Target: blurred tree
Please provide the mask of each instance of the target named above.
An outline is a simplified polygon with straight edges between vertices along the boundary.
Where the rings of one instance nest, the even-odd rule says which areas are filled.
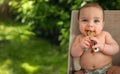
[[[17,19],[21,20],[22,23],[27,23],[33,27],[33,31],[35,32],[37,37],[42,37],[46,38],[50,40],[54,43],[60,44],[59,43],[59,40],[60,40],[64,40],[62,42],[63,45],[67,40],[68,42],[68,38],[69,34],[67,31],[69,30],[70,18],[71,10],[76,8],[77,7],[78,9],[79,5],[84,1],[80,0],[73,1],[71,0],[60,0],[56,1],[50,0],[21,0],[22,1],[15,0],[11,0],[9,4],[11,7],[11,9],[16,10],[12,12],[19,14],[17,15]],[[58,36],[59,38],[59,39],[58,41]]]
[[[1,0],[0,3],[0,13],[5,16],[8,16],[9,12],[9,5],[8,4],[10,0]]]
[[[120,0],[106,0],[100,1],[102,0],[95,0],[106,10],[119,10],[120,8]]]

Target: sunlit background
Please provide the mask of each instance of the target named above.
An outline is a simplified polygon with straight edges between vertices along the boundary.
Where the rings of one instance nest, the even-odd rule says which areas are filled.
[[[82,5],[88,2],[97,2],[106,10],[119,10],[120,8],[120,0],[105,0],[101,2],[101,0],[0,0],[0,74],[67,74],[68,55],[69,39],[69,31],[70,25],[71,11],[79,9]]]

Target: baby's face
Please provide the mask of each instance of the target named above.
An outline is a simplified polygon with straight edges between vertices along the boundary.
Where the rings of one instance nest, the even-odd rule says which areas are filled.
[[[96,35],[100,34],[101,30],[102,31],[104,23],[103,20],[103,12],[100,8],[92,7],[87,7],[80,10],[80,17],[78,22],[79,24],[79,28],[82,34],[84,34],[86,37],[88,33],[86,32],[91,31],[92,31],[94,36],[98,36]]]

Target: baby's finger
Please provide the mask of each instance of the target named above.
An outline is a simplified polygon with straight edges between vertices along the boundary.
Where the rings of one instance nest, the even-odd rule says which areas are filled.
[[[86,37],[85,40],[86,41],[90,43],[91,42],[90,37]]]
[[[85,48],[89,48],[87,44],[86,46],[84,43],[83,48],[84,46],[83,50]]]
[[[84,43],[88,48],[90,45],[91,44],[87,41],[85,41]]]
[[[90,40],[94,41],[98,43],[98,39],[95,37],[90,37]]]
[[[85,43],[87,42],[85,41],[80,43],[80,47],[83,49],[89,46]]]

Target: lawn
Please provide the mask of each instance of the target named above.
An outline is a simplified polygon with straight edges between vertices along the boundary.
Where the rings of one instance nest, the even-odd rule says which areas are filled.
[[[22,35],[24,35],[24,33],[22,33],[23,30],[28,32],[26,36],[33,35],[30,31],[29,33],[29,29],[25,28],[24,27],[19,29],[20,31],[16,31],[18,30],[19,27],[21,27],[20,23],[15,22],[10,20],[2,20],[1,18],[0,23],[0,33],[1,37],[0,44],[0,74],[66,74],[67,72],[67,51],[59,51],[63,49],[61,48],[63,47],[57,46],[49,42],[48,40],[41,38],[38,39],[33,37],[27,38],[28,37],[23,37],[21,41],[21,36]],[[11,27],[13,29],[9,31],[8,31]],[[5,40],[1,40],[4,38],[5,38]],[[14,25],[19,24],[16,26]],[[13,33],[16,32],[18,33]],[[22,26],[24,26],[23,24]],[[9,33],[9,37],[8,35]],[[22,34],[20,35],[18,34]]]

